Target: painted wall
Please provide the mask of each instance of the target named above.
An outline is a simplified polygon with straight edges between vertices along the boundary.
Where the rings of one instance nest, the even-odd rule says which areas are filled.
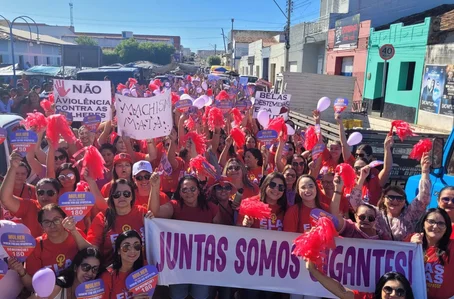
[[[364,90],[364,81],[368,50],[368,41],[370,34],[370,25],[371,21],[365,21],[360,23],[360,28],[358,38],[358,44],[357,48],[345,50],[333,50],[334,45],[335,29],[329,30],[328,37],[328,44],[329,50],[327,51],[326,66],[326,74],[331,75],[340,75],[339,69],[336,70],[336,60],[340,63],[342,63],[342,57],[353,57],[353,76],[355,79],[353,101],[362,101]]]
[[[393,119],[402,119],[413,123],[416,121],[420,90],[430,23],[430,18],[426,18],[424,23],[403,27],[401,23],[392,25],[389,30],[375,31],[371,29],[370,35],[364,95],[364,100],[372,100],[381,98],[381,91],[383,71],[383,61],[379,55],[379,48],[385,44],[392,44],[395,48],[395,56],[388,62],[388,72],[383,117]],[[404,71],[406,62],[415,62],[412,90],[403,90],[399,85],[399,79],[402,78],[401,70]]]
[[[15,41],[14,46],[15,62],[19,64],[19,56],[23,56],[23,60],[25,65],[28,61],[31,66],[38,65],[43,65],[47,64],[52,65],[58,65],[61,60],[60,47],[56,45],[40,44],[33,43],[32,47],[28,42],[22,41]],[[2,58],[3,63],[8,64],[12,64],[10,42],[7,40],[0,40],[0,54]],[[35,63],[35,57],[37,57],[37,63]],[[47,58],[49,58],[49,64]]]
[[[269,63],[270,61],[269,76],[270,82],[274,83],[276,79],[276,75],[283,72],[285,69],[285,51],[286,51],[284,42],[279,44],[273,45],[270,48],[270,58]],[[274,69],[274,73],[273,75],[273,71]]]

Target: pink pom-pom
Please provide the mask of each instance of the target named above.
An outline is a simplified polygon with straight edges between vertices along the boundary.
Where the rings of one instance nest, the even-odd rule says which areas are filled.
[[[314,263],[320,270],[323,263],[323,260],[326,256],[326,249],[335,249],[336,245],[334,239],[338,234],[331,220],[326,217],[320,217],[318,220],[316,225],[309,231],[301,235],[294,240],[294,244],[295,246],[292,254],[299,256]]]
[[[196,123],[192,117],[193,116],[189,116],[187,120],[184,121],[184,125],[189,131],[193,131],[195,129],[196,125]]]
[[[21,125],[24,125],[27,130],[33,129],[39,132],[47,127],[47,121],[46,117],[41,113],[39,112],[35,112],[33,113],[27,113],[27,115],[26,119],[20,122]]]
[[[282,117],[278,117],[273,119],[269,122],[267,129],[268,130],[273,130],[277,132],[281,136],[281,140],[287,141],[287,127],[285,123],[285,121]]]
[[[47,112],[51,112],[52,110],[51,105],[52,107],[52,103],[48,100],[42,100],[40,103],[40,105],[46,113]]]
[[[200,155],[204,155],[206,151],[206,140],[204,136],[193,131],[191,131],[186,134],[181,141],[183,143],[182,144],[186,145],[187,142],[190,138],[195,145],[196,152]]]
[[[216,179],[216,169],[209,163],[205,157],[201,155],[197,155],[196,157],[191,159],[189,165],[189,167],[198,173],[199,175],[207,177],[211,177],[215,179]]]
[[[392,127],[391,125],[390,135],[392,135],[393,129],[394,128],[396,129],[396,133],[401,141],[403,142],[403,140],[407,137],[412,136],[416,136],[418,135],[414,134],[412,129],[408,123],[404,121],[400,120],[396,120],[391,123]]]
[[[240,129],[236,127],[234,128],[232,128],[230,132],[230,135],[238,148],[242,148],[245,144],[246,138],[245,133]]]
[[[420,161],[425,153],[429,153],[432,148],[432,142],[430,139],[426,138],[421,140],[416,144],[414,146],[409,156],[409,158]]]
[[[189,74],[186,78],[188,82],[192,82],[192,78]]]
[[[81,172],[84,173],[85,169],[87,169],[90,177],[96,180],[104,178],[104,172],[106,169],[104,160],[102,156],[98,150],[94,146],[90,145],[90,146],[84,148],[75,154],[74,157],[77,157],[81,152],[85,151],[84,157],[80,160],[82,163],[82,168]]]
[[[228,93],[224,90],[223,90],[216,96],[216,100],[222,101],[226,100],[230,100],[230,97]]]
[[[120,94],[122,90],[126,88],[127,88],[127,86],[121,83],[120,82],[117,86],[116,90],[117,90]]]
[[[243,118],[243,116],[239,109],[238,108],[234,108],[230,111],[233,116],[235,126],[240,126],[242,122]]]
[[[133,78],[130,78],[128,79],[129,85],[130,90],[134,85],[138,83],[137,79]]]
[[[269,219],[271,216],[271,209],[268,204],[266,204],[262,202],[256,197],[252,197],[252,198],[243,199],[241,202],[240,207],[239,214],[259,219]]]
[[[310,126],[306,129],[305,134],[305,144],[304,146],[306,150],[312,150],[315,145],[317,144],[318,140],[318,139],[315,128],[314,126]]]
[[[354,169],[350,164],[346,163],[343,163],[336,166],[335,173],[340,175],[344,183],[344,185],[346,192],[348,192],[355,186],[356,180],[356,173]]]
[[[219,108],[215,107],[213,107],[209,110],[208,115],[208,121],[207,121],[209,129],[212,131],[213,131],[217,128],[223,128],[225,125],[224,117],[222,112]]]
[[[180,96],[177,93],[173,92],[172,93],[171,97],[172,105],[175,105],[177,101],[178,102],[180,100]]]
[[[162,85],[162,83],[160,79],[156,79],[151,83],[159,87],[163,86]]]
[[[77,183],[75,192],[88,192],[89,190],[89,186],[87,182],[82,180],[78,183]]]
[[[148,87],[150,89],[148,90],[154,91],[160,88],[158,87],[160,86],[155,85],[157,84],[151,83],[150,83]]]
[[[57,148],[60,140],[60,134],[65,141],[69,144],[74,144],[77,140],[73,132],[67,123],[65,116],[60,114],[56,114],[48,117],[48,125],[47,129],[46,134],[49,139],[54,147]]]
[[[208,116],[210,111],[212,107],[211,106],[207,106],[203,109],[205,109],[205,111],[203,115],[202,116],[202,120],[203,124],[207,124],[208,122]]]
[[[206,94],[206,95],[210,97],[213,96],[213,91],[211,88],[207,89]]]
[[[52,92],[50,95],[49,93],[48,99],[51,104],[54,104],[55,102],[54,94]]]

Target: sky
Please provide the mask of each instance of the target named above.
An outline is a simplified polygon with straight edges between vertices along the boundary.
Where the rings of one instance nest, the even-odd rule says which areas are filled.
[[[172,0],[150,1],[140,0],[130,1],[108,0],[73,0],[74,27],[77,32],[120,33],[124,31],[131,31],[136,34],[161,35],[173,35],[180,36],[182,46],[191,48],[191,51],[214,49],[215,45],[219,51],[224,48],[221,27],[226,35],[226,46],[229,41],[228,34],[231,28],[231,19],[234,18],[234,29],[263,30],[283,30],[286,23],[286,18],[273,0],[231,0],[225,1],[203,0]],[[32,18],[38,23],[45,23],[51,25],[70,26],[70,18],[69,0],[3,0],[0,6],[0,14],[11,20],[20,15],[26,15]],[[292,25],[302,22],[316,19],[319,15],[320,0],[293,0]],[[284,11],[286,11],[286,0],[275,0]]]

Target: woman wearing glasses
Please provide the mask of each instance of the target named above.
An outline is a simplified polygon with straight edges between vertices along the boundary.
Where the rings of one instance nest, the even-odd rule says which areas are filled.
[[[74,258],[70,266],[57,275],[56,284],[52,293],[48,298],[55,299],[65,299],[74,298],[76,289],[81,284],[96,279],[103,272],[101,268],[101,255],[98,249],[92,247],[88,247],[78,252]],[[32,295],[29,299],[40,299],[36,295]]]
[[[391,299],[389,298],[398,299],[414,299],[414,297],[410,283],[404,275],[396,272],[389,272],[380,277],[376,285],[374,293],[366,293],[348,289],[343,286],[336,280],[320,272],[312,262],[308,261],[306,263],[306,268],[310,273],[322,286],[333,294],[338,298],[345,299]]]
[[[55,204],[50,204],[43,207],[38,214],[38,221],[44,232],[41,237],[36,238],[36,246],[31,254],[26,261],[26,269],[24,269],[21,263],[14,259],[9,259],[10,268],[16,270],[21,278],[22,282],[28,289],[32,290],[32,276],[40,269],[44,267],[50,268],[57,274],[68,267],[78,251],[91,246],[85,239],[85,236],[82,231],[76,228],[76,222],[73,217],[68,217],[62,209]]]
[[[389,239],[397,241],[402,241],[415,231],[415,225],[421,215],[426,209],[430,201],[431,184],[429,175],[430,169],[430,158],[426,153],[421,160],[421,177],[417,194],[415,199],[409,204],[407,200],[405,192],[400,188],[396,186],[390,186],[384,189],[381,197],[376,208],[377,216],[377,228],[385,233]],[[370,174],[370,167],[366,166],[361,169],[358,181],[356,186],[352,191],[350,197],[350,203],[354,210],[365,201],[362,200],[363,186]]]
[[[120,179],[124,179],[132,183],[132,167],[133,163],[130,155],[125,153],[119,153],[114,157],[112,170],[113,174],[112,177],[112,181],[109,182],[102,187],[101,192],[103,198],[107,198],[109,196],[112,185],[116,180]],[[90,185],[90,189],[92,189],[92,184],[87,180]]]
[[[135,185],[136,189],[135,191],[136,195],[135,205],[142,206],[147,209],[148,205],[149,197],[151,190],[150,178],[152,173],[152,166],[150,162],[144,160],[134,163],[132,173],[133,177],[133,181]],[[168,196],[164,193],[160,191],[160,201],[161,205],[166,204],[169,200]]]
[[[247,198],[255,196],[259,194],[259,188],[248,179],[246,167],[244,165],[239,159],[233,158],[228,160],[224,168],[223,175],[227,177],[232,182],[233,186],[237,189],[237,193],[241,195],[241,199]]]
[[[135,194],[134,189],[131,183],[124,179],[118,179],[113,183],[107,203],[108,207],[105,212],[98,213],[94,219],[87,235],[87,240],[102,251],[103,259],[103,265],[110,265],[113,259],[113,246],[115,238],[124,231],[133,229],[139,232],[143,235],[144,231],[144,217],[148,217],[152,215],[147,214],[147,209],[142,206],[135,206]]]
[[[440,190],[438,197],[438,207],[446,211],[447,213],[450,217],[451,221],[451,225],[454,231],[454,186],[447,186]],[[451,235],[451,239],[454,239],[454,232]]]
[[[112,265],[101,275],[101,279],[103,280],[105,288],[103,299],[132,298],[148,298],[150,297],[137,295],[133,297],[128,293],[125,282],[128,275],[144,266],[143,248],[141,235],[136,230],[126,230],[118,235],[114,243],[113,261]]]
[[[62,186],[62,188],[60,191],[60,195],[67,192],[71,192],[75,191],[77,184],[80,180],[80,174],[78,169],[74,167],[72,163],[65,163],[58,167],[57,169],[55,173],[56,173],[56,177]]]
[[[232,207],[232,201],[229,200],[230,198],[236,191],[233,185],[225,178],[221,178],[221,180],[216,182],[209,188],[208,195],[209,202],[213,203],[219,207],[219,212],[221,215],[221,219],[220,224],[229,225],[234,225],[234,211]]]
[[[416,233],[411,238],[411,242],[421,244],[424,252],[425,274],[428,293],[428,298],[437,299],[451,298],[454,294],[454,285],[452,282],[454,278],[454,244],[450,239],[452,231],[451,220],[445,210],[438,208],[434,208],[428,210],[421,218],[417,226]]]

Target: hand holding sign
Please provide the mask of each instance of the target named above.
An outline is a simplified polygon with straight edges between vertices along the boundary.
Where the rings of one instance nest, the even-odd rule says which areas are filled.
[[[33,146],[37,143],[38,139],[38,138],[37,134],[33,131],[17,130],[19,131],[12,132],[11,137],[10,135],[10,140],[12,147],[13,150],[16,150],[24,157],[26,154],[31,148]]]
[[[93,280],[85,282],[79,285],[76,289],[75,294],[77,299],[101,299],[105,291],[105,288],[103,280],[99,279],[95,279],[97,280]]]
[[[146,294],[151,297],[155,290],[157,284],[158,278],[158,271],[156,267],[152,265],[147,265],[132,273],[126,278],[126,287],[133,295]]]
[[[36,244],[35,238],[29,234],[25,233],[5,232],[0,237],[0,242],[6,252],[9,256],[17,259],[22,262],[24,262],[34,249]]]
[[[334,111],[337,113],[342,113],[348,106],[348,99],[342,98],[337,98],[334,103]]]
[[[65,212],[68,216],[73,216],[76,222],[81,221],[88,213],[91,209],[95,203],[95,199],[93,194],[89,192],[65,192],[59,199],[59,205]]]

